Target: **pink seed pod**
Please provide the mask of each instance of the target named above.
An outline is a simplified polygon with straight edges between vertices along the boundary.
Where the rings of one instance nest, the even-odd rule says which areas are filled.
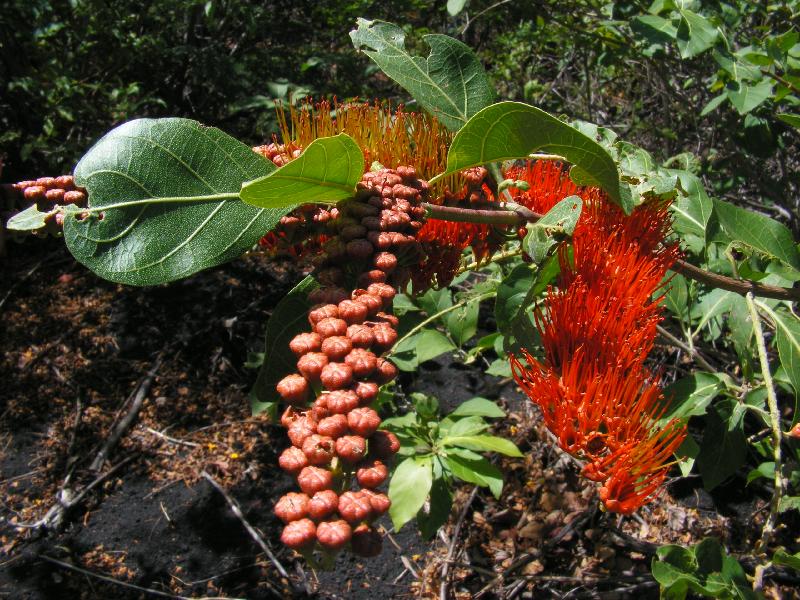
[[[320,335],[316,333],[308,332],[299,334],[292,339],[289,344],[290,350],[298,357],[311,352],[316,352],[321,349],[322,339]]]
[[[295,550],[299,550],[307,547],[314,543],[316,539],[316,525],[309,519],[305,518],[290,523],[285,526],[281,535],[281,540],[284,545]]]
[[[365,288],[374,283],[381,283],[386,281],[386,274],[382,271],[378,269],[374,269],[363,273],[358,277],[357,284],[360,288]]]
[[[394,287],[385,283],[374,283],[368,286],[367,291],[369,293],[378,296],[383,299],[385,305],[390,306],[396,294]]]
[[[331,489],[333,484],[333,475],[329,470],[315,466],[306,466],[298,475],[297,480],[300,487],[303,492],[311,496],[322,490]]]
[[[363,238],[348,241],[346,245],[347,256],[355,260],[364,260],[372,256],[374,249],[372,244],[367,240]]]
[[[367,519],[371,516],[372,510],[369,498],[360,491],[356,492],[349,491],[342,494],[339,499],[338,511],[342,518],[350,523],[358,523]]]
[[[353,379],[353,370],[347,363],[328,363],[322,370],[320,377],[320,381],[327,390],[339,390],[348,387],[351,383]]]
[[[319,421],[317,428],[319,434],[335,439],[347,434],[349,432],[348,419],[344,414],[334,414]]]
[[[283,451],[278,459],[279,465],[284,471],[291,475],[296,476],[304,468],[308,465],[308,460],[306,456],[300,448],[294,446],[290,446]]]
[[[347,214],[359,219],[368,216],[374,216],[379,214],[380,209],[377,208],[369,204],[361,202],[351,202],[346,205]]]
[[[56,179],[53,177],[46,176],[48,177],[41,177],[36,180],[36,184],[43,187],[48,190],[52,188],[56,185]]]
[[[393,253],[387,252],[378,252],[373,258],[373,265],[378,269],[388,274],[392,272],[397,267],[398,261],[397,257]]]
[[[339,498],[335,491],[329,489],[327,490],[322,490],[314,494],[309,503],[308,510],[308,514],[312,519],[319,520],[326,518],[338,509],[338,502]]]
[[[375,354],[362,348],[354,348],[344,359],[345,363],[351,367],[354,376],[358,378],[365,378],[372,374],[376,367],[377,361]]]
[[[359,398],[355,392],[351,390],[337,390],[324,395],[328,410],[333,414],[341,414],[345,415],[355,408],[359,405]]]
[[[51,202],[56,203],[62,203],[65,194],[65,190],[60,188],[53,188],[47,190],[45,194],[46,199]]]
[[[274,514],[285,523],[296,521],[306,517],[308,514],[308,510],[310,499],[305,493],[296,493],[290,492],[279,499],[274,508]]]
[[[314,325],[314,331],[324,338],[335,336],[341,336],[346,334],[347,328],[347,322],[338,318],[327,318],[320,321]]]
[[[378,312],[375,316],[375,320],[377,325],[384,324],[388,325],[392,328],[396,330],[399,325],[399,319],[395,315],[384,312]]]
[[[324,394],[319,396],[312,405],[310,412],[311,417],[318,422],[328,417],[333,413],[328,409],[327,399],[327,395]]]
[[[333,336],[325,339],[322,344],[321,348],[322,352],[328,357],[329,361],[340,361],[346,357],[351,352],[353,345],[350,339],[346,336]]]
[[[345,289],[340,287],[330,288],[328,294],[328,301],[333,304],[339,304],[343,300],[347,299],[351,296]]]
[[[346,332],[347,336],[351,341],[354,347],[358,347],[367,349],[374,343],[375,337],[370,326],[357,324],[348,327]]]
[[[353,221],[353,223],[344,227],[340,228],[340,232],[339,234],[342,239],[346,241],[350,241],[358,239],[363,239],[367,232],[367,228],[364,226]]]
[[[368,407],[359,407],[350,411],[347,415],[347,422],[349,428],[354,434],[365,437],[369,437],[376,432],[381,423],[381,419],[376,411]]]
[[[398,370],[396,366],[386,359],[378,358],[377,361],[374,377],[376,382],[382,385],[391,381],[397,376]]]
[[[287,434],[293,446],[300,448],[302,448],[303,444],[308,437],[316,433],[316,422],[308,417],[302,417],[291,424],[287,431]]]
[[[376,530],[366,524],[361,524],[351,533],[351,551],[356,555],[368,558],[379,556],[382,550],[382,538]]]
[[[381,231],[381,225],[382,219],[378,216],[366,216],[361,221],[362,225],[366,230],[373,231]]]
[[[337,318],[339,315],[337,306],[333,304],[325,304],[310,311],[308,317],[309,322],[313,326],[323,319],[328,318]]]
[[[302,450],[310,464],[319,466],[329,464],[334,455],[334,442],[333,438],[326,436],[317,434],[313,434],[306,438],[303,443]]]
[[[283,400],[290,404],[297,405],[302,405],[307,402],[309,395],[309,386],[307,381],[303,376],[296,374],[290,374],[279,381],[276,387],[276,390]]]
[[[347,435],[336,439],[335,446],[337,456],[344,461],[350,464],[354,464],[360,462],[364,457],[366,453],[366,441],[364,437],[353,435]]]
[[[371,489],[376,488],[383,484],[388,476],[388,469],[380,460],[375,460],[359,468],[356,473],[357,481],[362,487]]]
[[[281,424],[287,429],[297,420],[301,417],[307,416],[305,412],[293,406],[288,406],[282,414],[280,420]]]
[[[82,207],[86,206],[87,195],[85,191],[77,190],[70,190],[65,193],[62,200],[63,204],[73,204]]]
[[[384,461],[388,460],[400,450],[400,443],[397,437],[393,433],[383,430],[378,430],[369,439],[370,456]]]
[[[339,316],[351,326],[355,324],[362,324],[367,317],[369,311],[364,304],[350,300],[344,300],[338,304]]]
[[[329,522],[322,522],[318,525],[316,534],[319,544],[328,550],[337,551],[344,547],[350,541],[352,534],[352,529],[348,523],[343,520],[337,520]]]
[[[353,390],[356,394],[359,400],[359,404],[362,406],[368,405],[372,403],[378,395],[379,389],[378,385],[373,382],[357,382],[353,388]]]
[[[74,189],[74,180],[73,176],[69,175],[62,175],[55,178],[55,185],[56,187],[64,189],[68,191]]]
[[[383,300],[378,296],[369,293],[362,289],[358,289],[353,292],[353,299],[357,302],[363,303],[367,307],[368,313],[370,316],[374,315],[383,308]]]
[[[382,353],[391,349],[397,341],[398,336],[396,331],[390,324],[383,322],[378,322],[373,327],[373,334],[375,338],[373,346],[377,353]]]
[[[320,352],[311,352],[301,356],[297,363],[297,370],[310,382],[315,382],[320,380],[320,376],[324,368],[329,363],[327,355]]]
[[[46,190],[45,186],[37,185],[33,185],[35,186],[26,187],[23,194],[26,201],[37,201],[41,200],[45,198]]]
[[[387,512],[391,505],[391,501],[388,496],[382,493],[376,492],[370,489],[364,489],[360,491],[368,497],[371,505],[373,516],[377,518]]]
[[[376,249],[387,251],[393,244],[394,237],[388,232],[371,231],[367,234],[367,238]]]

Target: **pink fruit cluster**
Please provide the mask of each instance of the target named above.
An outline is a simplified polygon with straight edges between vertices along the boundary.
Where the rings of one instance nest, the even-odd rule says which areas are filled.
[[[35,180],[24,181],[13,184],[4,184],[2,188],[3,196],[13,198],[16,204],[30,205],[35,203],[38,211],[45,213],[49,213],[45,219],[48,231],[54,234],[60,231],[63,225],[63,212],[53,210],[58,206],[73,205],[85,208],[87,201],[87,193],[85,189],[75,185],[73,175],[62,175],[57,177],[41,177]]]
[[[332,235],[317,258],[316,278],[322,286],[308,296],[314,305],[307,316],[312,330],[296,335],[288,345],[297,358],[296,372],[285,376],[275,387],[288,406],[281,419],[292,445],[279,456],[280,467],[297,478],[301,492],[288,493],[277,502],[274,513],[286,523],[280,540],[292,549],[337,551],[348,545],[354,554],[371,557],[381,552],[381,538],[371,523],[388,510],[391,500],[377,489],[388,479],[387,461],[399,450],[399,442],[393,434],[379,429],[382,419],[372,407],[380,386],[396,378],[397,368],[383,356],[397,342],[397,318],[390,313],[397,286],[407,283],[410,271],[400,265],[418,261],[420,249],[414,235],[421,228],[424,211],[420,203],[429,186],[409,166],[366,173],[358,185],[355,199],[340,204],[329,227]]]

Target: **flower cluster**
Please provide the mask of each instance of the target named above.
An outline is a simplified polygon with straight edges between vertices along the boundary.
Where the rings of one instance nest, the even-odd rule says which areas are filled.
[[[558,257],[561,269],[558,287],[549,289],[543,305],[533,313],[545,348],[542,361],[523,350],[521,354],[528,366],[512,355],[511,368],[519,385],[540,408],[545,422],[564,450],[585,461],[583,475],[602,484],[598,493],[607,510],[628,514],[652,499],[666,476],[672,455],[685,437],[685,428],[674,421],[658,427],[666,406],[656,378],[644,364],[653,346],[661,316],[660,298],[653,298],[678,255],[677,245],[665,241],[670,228],[668,206],[662,202],[649,202],[627,217],[597,189],[577,190],[563,174],[555,179],[553,171],[540,171],[538,180],[532,171],[515,173],[518,177],[535,182],[549,181],[552,187],[534,186],[520,200],[538,212],[545,212],[565,195],[578,192],[584,199],[584,210],[573,235],[573,247],[561,246]]]
[[[316,277],[322,285],[308,296],[314,305],[308,316],[311,331],[299,334],[290,341],[290,349],[297,357],[297,371],[284,377],[277,385],[278,394],[289,406],[281,417],[292,445],[279,456],[280,467],[297,478],[301,492],[284,495],[275,506],[275,514],[286,523],[281,538],[284,544],[299,551],[340,550],[349,543],[353,553],[370,557],[381,551],[381,537],[370,523],[390,508],[388,496],[376,490],[388,477],[386,462],[400,449],[396,436],[380,429],[381,419],[371,406],[381,385],[397,377],[397,367],[381,356],[390,350],[397,339],[397,318],[390,313],[396,287],[407,284],[410,270],[402,265],[418,262],[420,249],[414,235],[422,226],[421,198],[427,193],[427,183],[417,178],[413,166],[367,172],[357,187],[356,198],[341,205],[331,225],[337,232],[327,241],[318,260]]]
[[[47,231],[54,235],[62,231],[64,214],[56,209],[60,206],[73,205],[85,208],[87,201],[87,193],[85,189],[75,185],[73,175],[62,175],[57,177],[43,177],[33,180],[3,185],[3,196],[10,197],[14,200],[12,204],[36,205],[37,210],[44,213],[48,213],[45,219]]]

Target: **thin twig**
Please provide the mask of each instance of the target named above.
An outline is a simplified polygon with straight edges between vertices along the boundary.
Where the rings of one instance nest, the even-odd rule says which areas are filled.
[[[748,293],[745,297],[750,314],[756,339],[762,374],[767,392],[767,396],[773,440],[774,480],[774,491],[771,499],[769,515],[762,529],[761,537],[755,547],[756,554],[764,554],[774,532],[777,521],[783,489],[782,460],[781,448],[782,434],[779,411],[775,389],[770,370],[765,340],[759,316],[752,293]],[[764,564],[760,563],[755,569],[753,587],[754,591],[760,591],[763,586]]]
[[[188,597],[164,592],[150,588],[145,588],[104,575],[87,570],[43,554],[39,554],[38,558],[59,566],[63,568],[77,572],[89,577],[92,577],[103,581],[148,594],[175,600],[236,600],[229,597],[206,597],[200,598],[196,597],[192,598]]]
[[[199,447],[201,444],[195,442],[191,442],[171,437],[163,433],[153,429],[147,426],[146,431],[170,443],[192,447]]]
[[[710,364],[696,349],[690,347],[678,338],[674,336],[666,329],[659,325],[657,328],[658,333],[673,345],[687,353],[703,368],[710,372],[715,372],[718,370]]]
[[[458,541],[461,529],[467,513],[473,501],[477,494],[479,487],[475,486],[472,491],[460,513],[453,533],[447,555],[443,564],[441,574],[441,579],[439,600],[447,600],[447,590],[449,570],[455,552],[455,548]]]
[[[140,384],[135,395],[133,403],[125,417],[119,422],[114,430],[96,456],[90,466],[91,470],[98,472],[101,468],[122,437],[128,430],[136,419],[142,407],[143,402],[149,391],[155,378],[157,372],[162,362],[163,352],[158,355],[150,370]]]
[[[291,582],[288,573],[272,552],[268,545],[261,536],[245,518],[237,501],[229,495],[225,489],[207,472],[204,470],[201,474],[225,499],[235,516],[240,520],[250,536],[267,556],[280,574],[284,578]]]

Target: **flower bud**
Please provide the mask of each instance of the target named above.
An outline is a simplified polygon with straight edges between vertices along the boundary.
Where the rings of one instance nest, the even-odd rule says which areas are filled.
[[[366,441],[364,437],[353,435],[339,437],[335,442],[335,447],[337,456],[344,461],[351,464],[355,464],[363,459],[366,453]]]
[[[298,484],[303,492],[311,496],[322,490],[331,489],[333,484],[333,475],[329,470],[315,466],[308,466],[303,468],[297,477]]]
[[[351,352],[353,345],[350,339],[346,336],[333,336],[325,339],[322,344],[321,348],[322,352],[327,356],[330,361],[340,361],[346,357]]]
[[[378,296],[369,293],[362,289],[353,291],[353,299],[357,302],[364,304],[367,307],[368,315],[374,315],[383,308],[383,300]]]
[[[329,489],[327,490],[322,490],[314,494],[309,503],[308,510],[308,514],[312,519],[319,520],[326,518],[338,509],[338,502],[339,498],[335,491]]]
[[[381,418],[375,410],[367,407],[359,407],[350,411],[347,415],[347,421],[349,429],[355,434],[366,438],[375,433],[381,423]]]
[[[329,363],[327,355],[320,352],[311,352],[301,356],[297,363],[297,370],[310,382],[315,382],[320,380],[320,376],[324,368]]]
[[[347,255],[354,260],[363,260],[371,257],[374,251],[373,245],[368,240],[363,238],[347,241],[346,248]]]
[[[392,272],[396,268],[398,261],[396,255],[390,252],[378,252],[373,259],[373,265],[378,269],[388,274]]]
[[[306,456],[300,448],[291,445],[282,452],[278,460],[280,467],[290,475],[296,475],[304,468],[308,465],[308,460]]]
[[[320,377],[320,381],[327,390],[337,390],[345,388],[351,384],[353,377],[353,370],[347,363],[328,363],[322,370]]]
[[[56,187],[64,189],[68,191],[74,189],[74,180],[73,176],[69,175],[62,175],[55,178],[55,185]]]
[[[382,271],[378,269],[375,269],[362,273],[357,280],[357,285],[361,288],[365,288],[374,283],[382,283],[386,281],[386,274]]]
[[[359,404],[363,406],[371,404],[377,396],[379,391],[379,388],[377,384],[373,382],[357,382],[353,388],[353,389],[359,400]]]
[[[345,363],[351,367],[354,376],[358,378],[365,378],[372,374],[376,367],[377,363],[377,359],[373,352],[360,348],[354,348],[345,358]]]
[[[344,414],[334,414],[319,421],[317,428],[319,434],[335,439],[347,434],[349,432],[348,419]]]
[[[312,326],[316,324],[323,319],[328,318],[337,318],[339,315],[337,306],[333,304],[325,304],[309,312],[308,319]]]
[[[313,544],[316,539],[316,527],[310,519],[305,518],[290,523],[285,526],[281,535],[281,540],[286,546],[295,550],[300,550]]]
[[[314,325],[314,331],[324,338],[335,336],[341,336],[346,334],[347,328],[347,322],[338,318],[327,318],[320,321]]]
[[[378,326],[383,324],[387,325],[391,328],[396,330],[399,325],[399,319],[395,315],[384,312],[378,312],[374,318]]]
[[[305,439],[302,446],[302,450],[307,458],[309,463],[313,465],[324,465],[329,464],[334,454],[334,442],[333,438],[326,436],[317,434],[313,434]]]
[[[382,298],[386,306],[391,306],[392,301],[396,294],[394,287],[385,283],[373,283],[367,287],[367,292]]]
[[[304,442],[308,437],[316,432],[316,422],[306,416],[305,416],[298,419],[293,423],[290,426],[287,431],[288,436],[293,446],[300,448],[302,448]]]
[[[336,390],[324,395],[327,406],[332,414],[341,414],[345,415],[355,408],[359,405],[359,398],[355,392],[351,390]]]
[[[320,351],[322,340],[320,335],[316,333],[312,333],[308,332],[299,334],[290,341],[289,346],[292,352],[299,357],[307,353]]]
[[[310,499],[305,493],[288,493],[279,499],[274,508],[275,515],[285,523],[299,520],[307,516]]]
[[[369,499],[373,516],[377,518],[387,512],[391,505],[391,501],[388,496],[382,493],[376,492],[370,489],[364,489],[360,491]]]
[[[347,322],[350,326],[363,323],[368,314],[368,308],[362,303],[356,302],[352,300],[343,300],[338,306],[340,317]]]
[[[281,416],[280,421],[283,426],[288,429],[293,423],[301,417],[306,416],[305,412],[298,409],[298,408],[292,406],[288,406],[285,410]]]
[[[367,349],[374,343],[375,339],[371,326],[357,324],[349,326],[346,333],[348,338],[352,341],[353,346]],[[366,313],[366,307],[364,307],[365,311]],[[362,306],[360,303],[356,303]]]
[[[307,402],[309,394],[309,386],[307,381],[303,376],[296,374],[290,374],[279,381],[276,387],[278,393],[284,401],[290,404],[297,405],[301,405]]]
[[[369,498],[361,492],[355,492],[349,491],[342,494],[339,498],[338,511],[342,518],[350,523],[357,523],[365,520],[371,516],[372,509]]]
[[[362,487],[371,489],[376,488],[383,484],[388,476],[388,469],[380,460],[375,460],[357,469],[356,473],[357,481]]]
[[[343,520],[336,520],[338,521],[323,522],[318,525],[316,535],[320,545],[330,550],[336,551],[341,549],[350,541],[352,534],[352,530],[349,524]]]
[[[374,378],[376,382],[382,385],[391,381],[398,375],[398,369],[394,364],[387,360],[379,357],[376,362],[376,368]]]
[[[373,528],[365,524],[361,524],[351,533],[351,551],[356,555],[368,558],[378,556],[382,550],[382,538],[378,532]]]
[[[389,459],[400,450],[400,443],[397,437],[393,433],[383,430],[378,430],[370,437],[369,442],[370,456],[385,461]]]

